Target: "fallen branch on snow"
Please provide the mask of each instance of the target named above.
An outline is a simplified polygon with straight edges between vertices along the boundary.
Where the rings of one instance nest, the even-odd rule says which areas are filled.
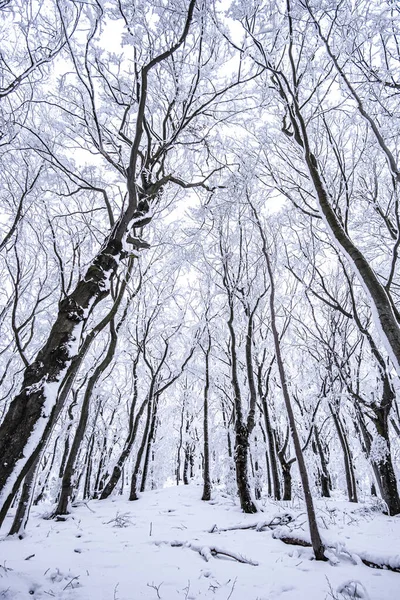
[[[354,555],[359,557],[363,564],[371,568],[377,569],[388,570],[395,572],[400,573],[400,564],[398,565],[393,563],[390,558],[387,560],[381,560],[379,563],[369,559],[365,558],[361,555]],[[284,543],[290,545],[296,545],[304,547],[312,547],[312,544],[307,540],[292,536],[279,534],[277,535],[273,534],[274,539],[278,539]],[[329,550],[329,547],[326,548]]]
[[[377,563],[367,559],[363,558],[360,556],[362,562],[367,566],[376,569],[380,569],[389,570],[398,573],[400,573],[400,566],[393,566],[389,563],[388,562],[382,563]]]
[[[266,531],[264,530],[269,529],[274,529],[279,526],[286,525],[294,520],[291,514],[285,513],[285,514],[276,516],[270,521],[263,521],[255,523],[249,524],[242,524],[236,525],[229,527],[224,528],[220,528],[215,524],[209,531],[209,533],[222,532],[232,531],[239,530],[254,530],[258,532]]]
[[[239,554],[214,546],[202,546],[188,542],[178,541],[176,540],[171,542],[167,542],[163,541],[155,542],[157,546],[164,544],[170,545],[172,547],[183,547],[188,548],[199,553],[207,562],[213,557],[218,559],[218,556],[224,556],[236,561],[240,563],[247,564],[254,566],[258,566],[259,563],[243,556]]]
[[[285,537],[284,536],[274,537],[273,535],[274,539],[278,539],[284,543],[290,545],[298,545],[304,547],[311,547],[312,545],[311,543],[303,539],[289,536]]]

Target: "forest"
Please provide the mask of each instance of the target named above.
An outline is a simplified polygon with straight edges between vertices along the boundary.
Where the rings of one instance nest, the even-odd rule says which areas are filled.
[[[400,263],[400,5],[394,0],[0,0],[0,527],[0,598],[59,598],[133,600],[137,598],[249,600],[309,600],[395,600],[400,580]],[[87,519],[92,530],[108,532],[92,551],[122,534],[144,546],[130,561],[140,572],[158,550],[161,571],[170,558],[192,573],[167,590],[168,568],[157,583],[153,569],[144,572],[144,588],[134,593],[136,572],[107,591],[83,583],[83,575],[64,575],[59,565],[45,585],[32,583],[51,563],[34,564],[42,542],[48,562],[55,551],[55,527],[60,539]],[[298,561],[309,561],[310,578],[274,591],[253,572],[258,560],[276,560],[280,551],[279,582],[292,577]],[[186,540],[150,541],[157,519],[154,498],[166,513],[181,512],[183,529],[199,526]],[[215,583],[202,571],[202,588],[193,588],[200,567],[210,561],[223,565]],[[271,563],[266,561],[263,575],[274,582]],[[350,539],[348,547],[338,540],[338,521],[342,520],[341,536]],[[344,568],[340,586],[329,579]],[[314,590],[309,587],[312,574],[321,578]],[[208,542],[197,541],[205,530]]]

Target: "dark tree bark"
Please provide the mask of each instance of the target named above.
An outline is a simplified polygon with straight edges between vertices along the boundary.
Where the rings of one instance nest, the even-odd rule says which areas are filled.
[[[285,466],[282,465],[283,488],[283,496],[282,500],[286,501],[290,501],[292,498],[292,483],[291,468],[293,463],[285,463]]]
[[[149,467],[152,445],[154,441],[155,437],[156,426],[158,415],[157,416],[158,410],[159,396],[160,395],[156,394],[153,405],[152,410],[151,423],[148,436],[147,437],[145,458],[144,460],[142,477],[140,489],[140,492],[144,492],[146,488],[146,485]]]
[[[184,420],[184,414],[185,410],[186,398],[185,394],[186,392],[186,388],[183,398],[181,409],[180,421],[179,432],[179,439],[177,451],[176,472],[176,484],[178,487],[181,480],[181,454],[183,447],[183,442]]]
[[[347,489],[348,493],[349,502],[358,502],[356,484],[352,457],[346,434],[338,412],[328,403],[329,407],[339,439],[343,454]]]
[[[92,458],[94,448],[95,438],[94,432],[90,437],[86,454],[85,461],[85,478],[83,490],[83,499],[85,500],[91,498],[91,487],[92,465],[93,467]]]
[[[251,497],[248,473],[249,447],[249,429],[246,423],[244,422],[241,393],[237,371],[236,336],[233,325],[234,314],[233,307],[233,301],[230,299],[228,327],[230,332],[231,346],[231,381],[234,394],[235,416],[235,443],[234,456],[236,471],[236,478],[240,502],[242,510],[246,513],[256,513],[257,509]]]
[[[330,492],[331,479],[329,473],[328,466],[328,462],[326,456],[326,451],[323,449],[321,441],[319,432],[317,426],[314,426],[315,450],[318,455],[320,460],[321,468],[319,471],[319,476],[321,488],[321,496],[323,497],[330,498],[331,495]]]
[[[266,434],[268,445],[268,454],[273,486],[273,498],[280,501],[281,495],[279,475],[277,461],[278,449],[276,443],[276,436],[271,424],[270,413],[268,403],[269,384],[274,358],[268,368],[267,373],[264,379],[264,391],[263,386],[262,363],[258,368],[257,377],[260,398],[261,398]]]
[[[142,458],[146,447],[151,421],[152,408],[154,400],[154,397],[148,397],[147,410],[145,426],[141,441],[136,458],[135,464],[132,475],[131,480],[129,500],[132,501],[138,500],[139,498],[137,490],[137,484]]]
[[[278,447],[278,443],[277,436],[275,432],[273,432],[277,447],[277,454],[280,464],[282,473],[283,487],[283,495],[282,500],[287,501],[292,500],[292,475],[291,469],[296,459],[295,456],[287,460],[286,456],[289,444],[290,434],[290,428],[291,427],[287,426],[285,436],[280,447]]]
[[[211,336],[208,330],[208,343],[203,349],[205,361],[205,377],[204,390],[203,413],[203,440],[204,438],[203,447],[204,460],[203,473],[203,488],[202,501],[209,501],[211,498],[211,492],[210,461],[209,434],[209,420],[208,416],[209,412],[209,390],[210,384],[209,361],[211,349]]]
[[[228,457],[231,458],[233,457],[232,446],[230,430],[230,425],[229,420],[227,417],[226,411],[225,404],[223,399],[221,399],[221,411],[223,420],[223,424],[227,435],[227,441]]]
[[[267,477],[267,495],[272,498],[272,487],[271,470],[268,449],[267,437],[264,429],[260,421],[259,426],[262,433],[264,443],[266,447],[265,454],[266,473]]]

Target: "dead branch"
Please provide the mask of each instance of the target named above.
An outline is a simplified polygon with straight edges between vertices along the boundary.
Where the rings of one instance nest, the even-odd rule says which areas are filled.
[[[157,545],[166,544],[170,545],[172,547],[183,547],[188,548],[194,551],[199,553],[204,559],[207,563],[212,557],[217,558],[220,556],[224,556],[243,564],[248,564],[254,566],[258,566],[259,563],[234,552],[229,551],[215,546],[203,546],[191,543],[192,542],[185,542],[176,540],[171,542],[156,542]]]
[[[360,556],[360,560],[361,560],[363,564],[371,568],[377,569],[388,570],[393,572],[400,573],[400,567],[396,567],[392,566],[387,562],[377,563],[373,561],[365,559]],[[304,547],[311,547],[311,543],[305,540],[293,537],[287,536],[279,537],[274,538],[278,539],[284,543],[290,545],[298,545]]]
[[[371,568],[378,569],[388,570],[393,572],[400,573],[400,567],[394,567],[387,563],[381,564],[376,563],[374,562],[360,557],[362,562],[367,566]]]
[[[278,539],[284,543],[290,545],[298,545],[304,547],[312,547],[311,543],[307,541],[300,538],[299,538],[287,536],[283,537],[277,537],[274,539]]]
[[[270,521],[264,521],[248,524],[240,524],[229,527],[223,528],[219,528],[215,523],[208,533],[224,532],[228,531],[245,530],[254,530],[258,532],[262,532],[268,529],[274,529],[279,526],[286,525],[294,520],[291,514],[286,513],[282,515],[277,515]]]

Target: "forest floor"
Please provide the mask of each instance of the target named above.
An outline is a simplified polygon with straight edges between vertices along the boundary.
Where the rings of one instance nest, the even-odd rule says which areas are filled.
[[[306,516],[300,502],[290,503],[260,502],[263,511],[255,515],[244,515],[230,497],[217,492],[210,503],[201,502],[201,486],[193,485],[168,488],[144,493],[139,501],[133,503],[119,497],[104,501],[93,501],[77,506],[65,522],[43,519],[44,505],[34,508],[26,537],[22,540],[2,537],[0,543],[0,599],[56,598],[61,600],[193,600],[198,599],[229,600],[337,600],[360,598],[371,600],[396,600],[400,598],[400,573],[367,567],[362,563],[361,558],[400,567],[400,517],[386,517],[366,504],[357,505],[338,501],[317,502],[322,538],[330,547],[328,563],[313,561],[311,548],[287,545],[273,536],[292,535],[307,539]],[[275,523],[285,514],[290,514],[293,520],[288,527],[221,531],[227,527]],[[238,562],[235,558],[249,560],[252,564]]]

